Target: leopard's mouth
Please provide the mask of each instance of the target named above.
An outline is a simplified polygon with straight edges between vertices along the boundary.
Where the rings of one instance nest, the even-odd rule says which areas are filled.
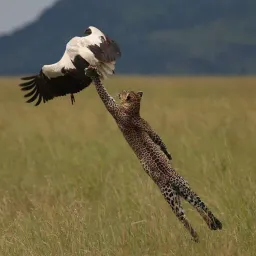
[[[126,97],[125,96],[122,91],[121,93],[120,91],[120,94],[119,92],[117,96],[120,101],[121,102],[125,102]]]

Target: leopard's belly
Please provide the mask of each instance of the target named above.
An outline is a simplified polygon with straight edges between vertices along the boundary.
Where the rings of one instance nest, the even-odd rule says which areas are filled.
[[[140,161],[143,168],[147,173],[157,184],[161,183],[170,178],[173,173],[173,169],[172,169],[168,159],[165,154],[161,151],[160,147],[154,143],[148,135],[144,132],[131,128],[128,129],[121,127],[120,128],[126,140]]]

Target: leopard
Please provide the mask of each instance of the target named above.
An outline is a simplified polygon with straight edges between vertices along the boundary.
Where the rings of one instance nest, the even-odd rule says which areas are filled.
[[[199,242],[199,236],[188,220],[181,203],[181,199],[183,199],[193,206],[201,216],[211,231],[212,230],[222,230],[222,222],[216,217],[214,215],[198,195],[191,188],[189,184],[173,167],[171,163],[172,157],[163,141],[154,129],[150,126],[148,122],[141,117],[140,112],[141,102],[143,95],[143,91],[122,90],[118,95],[119,103],[110,95],[98,75],[94,72],[89,73],[96,88],[98,94],[105,107],[114,119],[121,132],[141,164],[144,170],[158,187],[162,195],[165,199],[180,222],[184,225],[185,229],[189,232],[193,241]]]

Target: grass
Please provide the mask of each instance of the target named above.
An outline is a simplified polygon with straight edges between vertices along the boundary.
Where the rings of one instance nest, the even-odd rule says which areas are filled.
[[[256,160],[255,156],[256,148],[256,78],[225,78],[197,77],[175,78],[116,77],[107,81],[106,86],[113,95],[123,89],[144,90],[141,113],[162,137],[173,157],[173,165],[189,182],[191,186],[223,223],[223,230],[214,232],[209,230],[199,215],[188,204],[184,203],[185,210],[190,221],[199,234],[201,241],[198,245],[191,241],[189,235],[176,218],[156,187],[143,170],[135,156],[124,140],[115,123],[106,111],[93,86],[76,95],[76,104],[71,106],[69,97],[60,98],[38,107],[24,103],[23,94],[16,85],[20,80],[13,78],[2,78],[0,90],[0,255],[37,256],[64,255],[162,256],[167,255],[188,256],[244,256],[255,255],[256,224],[255,220],[256,198]]]

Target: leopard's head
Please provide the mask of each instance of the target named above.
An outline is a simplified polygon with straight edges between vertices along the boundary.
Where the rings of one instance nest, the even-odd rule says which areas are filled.
[[[131,91],[129,91],[124,90],[118,94],[118,98],[119,96],[121,106],[123,106],[128,113],[139,113],[140,109],[140,105],[143,94],[143,92],[141,91],[137,92]]]

